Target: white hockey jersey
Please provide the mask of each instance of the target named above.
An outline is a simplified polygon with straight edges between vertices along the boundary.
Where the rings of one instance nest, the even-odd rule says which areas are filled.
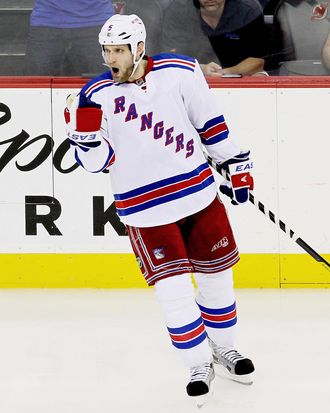
[[[149,227],[170,223],[200,211],[211,203],[215,197],[217,190],[212,172],[203,155],[202,144],[215,160],[221,162],[239,153],[239,148],[230,136],[223,116],[214,100],[198,63],[194,58],[170,54],[161,54],[148,58],[147,72],[144,79],[131,83],[113,83],[110,70],[86,84],[80,92],[93,101],[102,105],[103,117],[101,133],[104,139],[101,146],[85,151],[75,146],[75,155],[78,162],[88,171],[97,172],[109,168],[116,209],[121,220],[126,224],[138,227]]]

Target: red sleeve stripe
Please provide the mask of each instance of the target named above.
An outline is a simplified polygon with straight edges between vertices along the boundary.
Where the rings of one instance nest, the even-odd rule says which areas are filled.
[[[210,128],[200,134],[201,136],[202,137],[207,140],[208,139],[213,137],[219,134],[224,132],[228,132],[228,130],[227,126],[225,122],[223,122]]]

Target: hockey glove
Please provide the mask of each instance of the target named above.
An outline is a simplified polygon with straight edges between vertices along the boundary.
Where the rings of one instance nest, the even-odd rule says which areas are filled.
[[[220,191],[232,199],[232,204],[236,205],[247,202],[249,199],[249,191],[253,190],[254,184],[251,172],[253,168],[253,162],[249,159],[250,151],[241,151],[239,154],[228,160],[218,165],[223,172],[223,175],[228,177],[231,181],[226,181],[220,185]]]
[[[76,146],[83,150],[85,152],[92,148],[98,147],[101,143],[102,139],[100,132],[103,111],[102,113],[101,105],[95,103],[89,99],[84,95],[70,95],[67,99],[67,107],[65,108],[64,115],[67,126],[66,132],[71,145]]]

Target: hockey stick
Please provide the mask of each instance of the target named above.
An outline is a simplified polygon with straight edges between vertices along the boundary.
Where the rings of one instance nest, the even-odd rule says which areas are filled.
[[[329,272],[330,270],[330,264],[320,255],[301,238],[296,235],[292,229],[287,229],[287,225],[280,219],[279,220],[271,210],[267,209],[263,203],[255,198],[254,194],[250,190],[249,197],[249,201],[261,212],[266,216],[306,252],[313,258],[318,262],[322,264]],[[209,165],[214,169],[223,177],[230,182],[230,176],[222,169],[219,166],[210,156],[204,153],[206,159]]]

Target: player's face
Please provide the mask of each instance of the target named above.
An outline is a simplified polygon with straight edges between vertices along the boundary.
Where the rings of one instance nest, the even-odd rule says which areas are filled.
[[[132,73],[133,67],[133,56],[130,50],[128,45],[105,45],[104,48],[104,55],[106,64],[108,65],[111,71],[113,79],[116,82],[122,83],[127,81]]]

